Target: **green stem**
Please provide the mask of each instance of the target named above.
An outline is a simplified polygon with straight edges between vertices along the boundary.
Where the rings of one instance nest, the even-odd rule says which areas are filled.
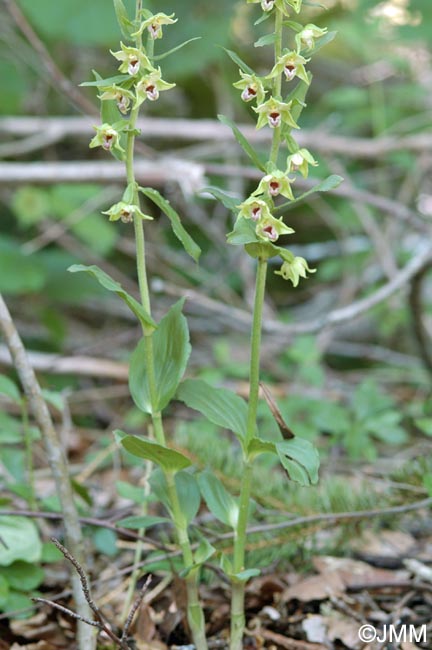
[[[199,600],[198,585],[198,570],[192,570],[186,579],[188,602],[188,620],[196,650],[207,650],[204,614]],[[173,521],[179,546],[181,550],[185,567],[192,567],[194,559],[186,521],[182,512],[174,476],[171,472],[165,472]],[[152,416],[153,434],[159,445],[166,446],[166,439],[161,412],[157,408],[157,389],[153,340],[152,335],[144,332],[145,350],[145,360],[149,384],[150,399],[152,407]],[[134,217],[137,264],[137,272],[140,291],[141,301],[148,314],[151,315],[151,305],[146,266],[144,229],[142,220],[138,217]],[[130,130],[127,136],[126,159],[127,184],[135,184],[134,163],[134,151],[135,137],[134,132],[139,111],[137,107],[132,112],[130,118]],[[134,563],[137,568],[133,575],[129,592],[133,592],[139,572],[138,567],[142,552],[142,543],[138,542],[136,550]],[[154,51],[154,41],[149,36],[146,51],[148,57],[152,58]],[[142,5],[142,0],[136,0],[136,13],[137,17]],[[134,194],[135,205],[139,205],[139,197],[137,189]],[[141,38],[135,43],[138,48],[142,47]],[[144,534],[143,529],[140,534]]]
[[[267,260],[259,258],[257,268],[255,296],[251,339],[250,366],[250,380],[247,426],[245,445],[246,450],[256,434],[256,425],[259,391],[262,320],[267,270]],[[245,569],[246,532],[249,515],[249,507],[253,474],[252,464],[248,452],[246,452],[243,468],[239,502],[239,515],[235,533],[233,567],[234,575]],[[230,650],[242,650],[245,625],[245,614],[244,610],[245,596],[245,581],[240,582],[234,578],[232,582],[231,617],[231,629]],[[275,64],[282,55],[283,41],[283,13],[276,8],[275,17]],[[281,140],[281,126],[273,130],[273,137],[270,155],[270,161],[277,166]],[[275,98],[281,98],[282,82],[282,72],[274,78],[272,91]]]

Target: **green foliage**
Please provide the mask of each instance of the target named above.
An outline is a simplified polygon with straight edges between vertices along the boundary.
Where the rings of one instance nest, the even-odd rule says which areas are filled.
[[[184,300],[180,300],[174,305],[160,322],[157,329],[152,336],[155,367],[154,388],[154,396],[152,392],[151,380],[149,376],[146,352],[146,341],[143,337],[132,355],[130,363],[129,383],[131,394],[136,405],[145,413],[155,413],[164,409],[173,397],[186,368],[191,349],[189,341],[189,333],[186,320],[182,313]]]
[[[140,322],[145,333],[149,333],[156,329],[157,325],[139,302],[125,291],[118,282],[114,280],[104,271],[95,265],[90,266],[80,265],[72,265],[68,270],[72,273],[83,272],[91,275],[107,290],[115,293],[124,301]]]
[[[167,216],[170,221],[173,231],[176,236],[182,244],[187,253],[197,262],[200,256],[201,252],[200,248],[194,241],[183,227],[179,216],[167,200],[162,197],[157,191],[151,188],[146,188],[140,187],[139,190],[148,198],[159,207],[162,212]]]
[[[192,462],[182,454],[176,451],[163,446],[149,439],[145,440],[134,436],[130,436],[118,430],[115,433],[121,437],[121,444],[126,450],[133,455],[155,463],[163,468],[166,472],[176,472],[188,467]]]
[[[0,566],[7,566],[11,564],[16,560],[24,560],[30,563],[37,562],[41,559],[42,549],[42,545],[37,528],[33,521],[22,517],[0,516],[0,536],[4,543],[0,545]]]
[[[237,502],[227,491],[222,483],[214,474],[209,471],[204,471],[199,475],[198,480],[202,495],[211,513],[220,521],[231,528],[235,529],[237,525],[239,511],[239,507]]]
[[[247,412],[247,404],[243,399],[234,393],[226,389],[214,387],[201,380],[196,380],[188,379],[181,384],[177,393],[177,398],[184,402],[190,407],[200,412],[211,422],[235,433],[242,442],[246,436]]]

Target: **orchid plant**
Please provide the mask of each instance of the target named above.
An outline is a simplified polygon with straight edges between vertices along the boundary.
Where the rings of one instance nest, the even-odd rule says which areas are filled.
[[[244,102],[252,104],[258,128],[270,128],[274,135],[266,161],[249,143],[233,122],[221,116],[221,121],[231,127],[236,138],[262,175],[255,190],[240,203],[219,188],[206,188],[236,215],[234,227],[228,238],[228,244],[244,247],[246,253],[256,260],[256,287],[251,338],[249,392],[248,402],[225,388],[216,388],[201,380],[183,379],[191,350],[187,322],[182,312],[184,300],[175,304],[158,323],[153,319],[146,264],[145,229],[152,216],[148,207],[151,203],[170,220],[174,233],[194,260],[198,261],[200,249],[183,227],[180,217],[167,200],[155,189],[139,186],[134,173],[134,150],[139,112],[146,101],[157,102],[161,92],[169,91],[175,85],[163,79],[163,72],[157,63],[184,44],[167,52],[154,51],[163,36],[163,30],[176,22],[175,16],[162,13],[153,14],[142,6],[142,0],[136,0],[135,16],[130,18],[121,0],[113,0],[124,40],[117,51],[110,52],[118,64],[118,74],[104,80],[95,72],[95,80],[84,84],[98,88],[101,105],[101,123],[89,147],[99,147],[125,163],[126,185],[120,200],[103,212],[110,220],[134,227],[140,300],[128,294],[121,285],[96,266],[74,265],[69,271],[90,273],[107,290],[116,293],[136,316],[142,327],[142,337],[131,357],[129,378],[130,392],[137,407],[151,418],[145,437],[115,431],[118,441],[127,452],[156,466],[151,482],[154,492],[166,509],[172,521],[183,560],[182,576],[186,582],[188,603],[188,622],[196,650],[207,650],[204,615],[198,592],[200,570],[205,563],[216,560],[231,582],[232,588],[230,649],[242,649],[245,624],[244,602],[245,584],[260,571],[246,565],[246,541],[254,463],[261,454],[271,454],[278,458],[291,480],[309,486],[318,482],[319,455],[311,443],[296,437],[284,423],[275,405],[269,400],[281,430],[280,440],[270,442],[261,436],[256,422],[259,396],[261,331],[268,262],[271,257],[281,257],[282,266],[277,273],[297,286],[299,280],[314,272],[305,259],[296,256],[278,240],[295,232],[283,217],[284,208],[298,201],[293,190],[297,173],[307,176],[310,168],[318,165],[312,154],[297,144],[291,132],[296,129],[311,80],[308,64],[312,55],[334,35],[312,24],[303,25],[291,20],[291,14],[300,12],[303,0],[246,0],[260,5],[263,13],[258,22],[269,19],[274,21],[274,31],[257,42],[257,46],[271,45],[274,50],[274,64],[267,75],[260,76],[230,50],[229,55],[240,68],[240,80],[234,84]],[[215,424],[234,433],[241,449],[241,487],[239,496],[231,495],[220,480],[210,471],[196,472],[187,456],[173,448],[166,435],[162,413],[173,399],[180,400]],[[233,531],[234,549],[232,556],[215,548],[193,524],[203,498],[214,518]],[[311,191],[326,191],[337,185],[341,179],[332,175]],[[138,518],[141,531],[164,519],[144,515]]]

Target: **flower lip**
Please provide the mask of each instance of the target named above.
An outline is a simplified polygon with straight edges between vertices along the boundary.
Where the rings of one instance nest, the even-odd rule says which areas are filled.
[[[280,126],[281,122],[281,114],[278,112],[274,111],[269,114],[268,117],[269,124],[272,128],[276,128]]]
[[[154,84],[149,84],[145,89],[147,96],[149,100],[154,101],[158,99],[159,97],[159,92],[157,88]]]
[[[161,25],[157,23],[153,23],[148,26],[148,30],[150,34],[151,38],[156,39],[158,38],[161,31]]]
[[[269,226],[265,226],[262,230],[263,235],[267,236],[271,241],[276,241],[278,238],[278,234],[276,230],[273,225],[267,225]]]
[[[262,210],[260,206],[259,205],[255,205],[251,210],[251,217],[254,221],[258,221],[260,219],[262,212]]]
[[[251,86],[247,86],[243,91],[241,95],[242,100],[247,102],[252,100],[256,97],[257,93],[257,91]]]
[[[261,4],[263,11],[270,11],[273,9],[275,2],[275,0],[262,0],[261,3]]]
[[[269,192],[272,196],[276,196],[279,195],[281,187],[279,182],[276,180],[274,180],[269,183]]]
[[[129,60],[128,71],[128,73],[132,76],[134,76],[139,71],[140,65],[138,58],[133,58]]]
[[[296,66],[292,64],[286,64],[284,68],[284,72],[287,80],[289,81],[291,80],[295,77],[297,70]]]

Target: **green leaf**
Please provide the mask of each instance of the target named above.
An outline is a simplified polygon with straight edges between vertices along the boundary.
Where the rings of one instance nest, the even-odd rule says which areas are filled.
[[[1,574],[0,575],[0,610],[2,610],[6,603],[8,598],[9,592],[9,584],[5,577]]]
[[[277,442],[275,445],[280,461],[287,472],[290,479],[304,486],[315,485],[318,481],[319,457],[317,450],[309,441],[296,437],[294,439]]]
[[[202,495],[211,513],[221,522],[234,529],[236,528],[238,518],[239,510],[238,504],[234,498],[229,494],[219,479],[208,471],[204,471],[199,475],[198,480]]]
[[[132,26],[132,22],[129,20],[127,12],[122,0],[114,0],[114,4],[117,20],[123,36],[129,40],[131,37],[131,30],[127,28]]]
[[[132,516],[116,521],[115,525],[123,528],[132,529],[148,529],[158,524],[170,522],[168,518],[164,517],[152,516],[147,515],[145,516]]]
[[[186,403],[187,406],[198,411],[214,424],[234,432],[241,439],[246,438],[247,416],[248,408],[246,402],[239,396],[227,389],[223,388],[216,388],[201,380],[195,379],[187,379],[181,384],[177,393],[177,398]]]
[[[4,375],[0,375],[0,394],[4,395],[8,397],[17,404],[21,404],[21,396],[18,388],[14,382],[10,379]]]
[[[14,562],[10,565],[1,569],[1,575],[5,577],[10,587],[22,591],[30,591],[37,588],[44,581],[44,573],[43,569],[36,565],[23,560],[19,560]]]
[[[277,452],[275,443],[270,441],[266,441],[256,437],[251,440],[251,441],[248,447],[248,452],[253,458],[263,453],[269,453],[276,454]]]
[[[201,40],[202,36],[197,36],[199,37],[194,37],[187,40],[167,51],[159,55],[153,57],[153,61],[159,61],[165,58],[181,49],[190,43],[197,40]]]
[[[278,213],[285,208],[293,205],[303,200],[309,196],[315,193],[320,192],[327,192],[332,190],[338,187],[343,181],[343,177],[336,175],[330,175],[330,176],[303,194],[295,198],[295,200],[286,202],[277,207],[274,211],[275,214]]]
[[[174,305],[160,322],[156,331],[152,336],[154,364],[155,365],[156,403],[152,405],[146,358],[146,343],[145,338],[141,339],[131,357],[129,376],[129,387],[136,406],[144,412],[149,414],[160,411],[166,407],[174,395],[185,371],[191,350],[189,339],[189,333],[186,319],[181,312],[184,302],[183,298]]]
[[[276,34],[274,33],[270,33],[272,34],[267,34],[261,37],[254,43],[254,47],[256,48],[266,46],[275,43],[276,39]]]
[[[159,209],[169,218],[174,233],[181,243],[188,254],[197,262],[198,262],[201,252],[200,248],[184,228],[179,217],[178,213],[174,210],[170,204],[158,191],[151,188],[147,188],[139,187],[139,190],[148,198],[159,207]]]
[[[208,561],[214,554],[216,550],[204,537],[200,542],[198,547],[194,554],[194,565],[200,565]]]
[[[414,421],[415,425],[426,435],[428,436],[432,436],[432,418],[419,418]]]
[[[80,272],[85,272],[91,275],[106,289],[117,294],[127,305],[139,320],[145,333],[150,333],[158,327],[155,322],[138,301],[127,293],[122,286],[96,265],[87,266],[78,264],[69,267],[68,271],[73,273]]]
[[[84,82],[79,85],[85,87],[107,87],[120,84],[129,79],[130,79],[130,76],[126,74],[117,75],[107,78],[102,78],[94,71],[92,72],[99,77],[96,80],[88,82]],[[116,115],[116,119],[118,119],[118,112]]]
[[[116,556],[118,552],[117,539],[117,533],[110,529],[101,528],[97,528],[94,532],[92,536],[94,545],[95,545],[96,549],[108,557],[112,557]]]
[[[42,550],[42,544],[40,539],[38,530],[34,522],[27,518],[16,516],[2,516],[0,511],[0,539],[3,541],[0,544],[0,566],[6,566],[11,564],[16,560],[24,560],[31,563],[40,561]]]
[[[236,198],[220,189],[212,186],[207,187],[203,188],[202,193],[206,192],[212,195],[216,199],[220,201],[225,207],[233,212],[237,212],[239,203],[241,202],[241,198]]]
[[[201,503],[201,495],[198,483],[194,475],[186,471],[176,473],[175,480],[181,511],[185,518],[187,524],[191,523],[197,514]]]
[[[218,115],[218,118],[221,123],[229,127],[232,131],[237,141],[251,160],[261,171],[266,172],[265,164],[261,160],[257,152],[238,128],[234,122],[229,118],[223,115]]]
[[[231,577],[236,580],[240,582],[247,582],[250,578],[259,576],[261,572],[259,569],[254,568],[250,568],[240,572],[236,574],[232,574]]]
[[[121,440],[121,444],[127,451],[133,455],[150,461],[162,467],[165,471],[172,472],[176,472],[185,468],[191,465],[191,461],[185,456],[179,452],[161,445],[151,440],[147,440],[133,436],[123,434],[120,430],[119,435],[125,435]]]
[[[252,220],[241,217],[236,220],[233,230],[227,235],[227,242],[232,245],[243,245],[255,243],[260,243],[255,231],[255,225]]]
[[[231,50],[224,47],[222,49],[227,53],[234,63],[236,63],[243,72],[250,75],[254,75],[255,74],[253,69],[248,66],[238,55],[237,53]]]

